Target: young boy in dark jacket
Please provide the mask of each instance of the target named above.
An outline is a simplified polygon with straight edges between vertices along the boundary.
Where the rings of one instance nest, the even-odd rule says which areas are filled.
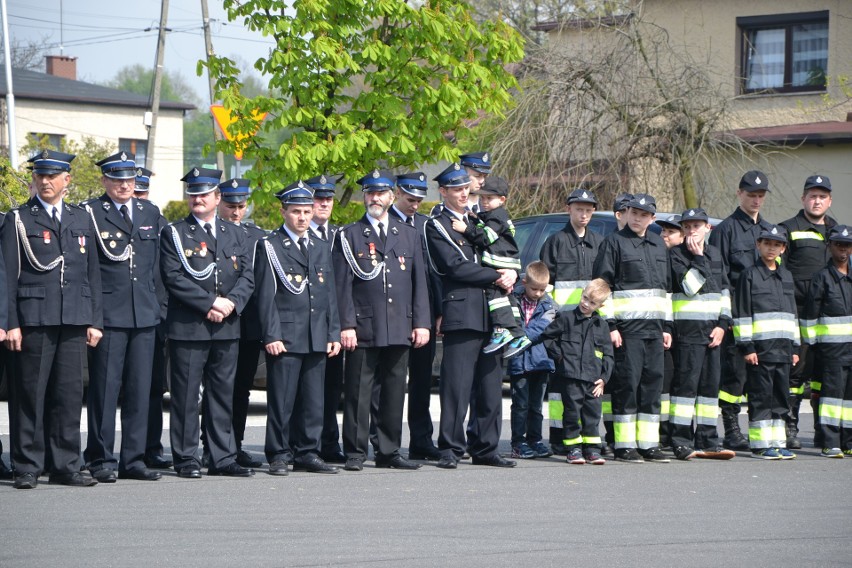
[[[542,404],[550,373],[554,372],[554,363],[548,356],[544,345],[537,343],[509,361],[509,372],[512,392],[511,423],[512,434],[511,441],[513,458],[526,459],[551,456],[553,452],[542,441]],[[550,278],[549,270],[542,261],[534,261],[527,266],[523,282],[514,292],[520,311],[527,337],[535,343],[541,332],[555,319],[557,306],[546,292]]]
[[[603,465],[605,461],[600,454],[601,440],[599,430],[601,415],[601,398],[605,384],[609,379],[613,368],[614,358],[608,323],[595,313],[610,295],[609,285],[603,279],[594,279],[586,287],[581,296],[579,305],[572,311],[559,311],[554,321],[541,333],[539,340],[543,341],[548,354],[554,361],[558,387],[562,389],[561,397],[564,405],[563,442],[568,451],[567,462],[571,464],[586,464]]]
[[[748,394],[749,442],[753,457],[769,460],[792,459],[797,456],[786,449],[786,417],[789,411],[787,399],[791,366],[798,362],[798,355],[794,348],[800,345],[792,274],[776,262],[786,248],[787,232],[782,226],[772,225],[761,232],[756,245],[760,257],[755,264],[742,272],[737,284],[733,315],[733,330],[737,345],[746,362],[746,390]]]

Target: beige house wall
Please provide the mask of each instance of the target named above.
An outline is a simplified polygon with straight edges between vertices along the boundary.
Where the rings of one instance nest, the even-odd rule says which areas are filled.
[[[827,121],[846,121],[847,113],[852,113],[852,103],[837,85],[838,77],[852,78],[852,0],[643,0],[636,3],[642,21],[665,29],[674,49],[681,49],[718,81],[720,92],[730,98],[728,122],[731,129],[787,125]],[[741,17],[820,11],[829,10],[829,35],[828,74],[831,86],[824,92],[766,95],[743,95],[739,93],[740,61],[740,32],[735,21]],[[724,217],[735,208],[735,189],[742,174],[748,169],[759,168],[768,175],[772,192],[766,203],[766,217],[775,222],[793,216],[801,207],[801,191],[805,178],[817,173],[829,176],[835,189],[835,201],[831,212],[838,220],[852,222],[852,175],[852,143],[779,148],[767,157],[732,157],[724,163],[701,164],[696,181],[699,201],[713,216]],[[549,40],[573,56],[586,59],[615,40],[612,33],[598,29],[567,28],[560,32],[551,32]],[[672,172],[651,163],[636,165],[631,189],[650,190]],[[665,203],[673,208],[681,207],[679,203]],[[720,184],[719,180],[730,180],[729,184]]]
[[[117,149],[119,138],[146,140],[148,136],[147,128],[143,124],[144,109],[88,104],[71,104],[39,100],[17,99],[15,107],[16,113],[16,137],[19,145],[25,144],[28,133],[44,133],[64,135],[68,139],[80,143],[85,136],[92,137],[100,143],[110,143]],[[178,110],[161,110],[157,125],[157,136],[153,163],[146,166],[157,174],[151,180],[151,200],[161,207],[165,206],[170,200],[182,200],[182,184],[179,180],[184,175],[183,166],[183,112]],[[22,162],[29,156],[20,155]]]

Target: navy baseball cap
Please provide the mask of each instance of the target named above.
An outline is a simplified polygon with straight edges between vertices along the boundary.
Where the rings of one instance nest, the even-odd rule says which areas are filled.
[[[852,228],[845,225],[837,225],[831,229],[829,236],[829,241],[839,242],[846,243],[852,243]]]
[[[698,221],[709,222],[709,217],[706,212],[703,208],[693,208],[683,212],[681,215],[680,222],[691,221]]]
[[[504,178],[498,177],[493,177],[489,176],[482,185],[479,190],[472,192],[473,194],[480,195],[508,196],[509,192],[509,187],[508,183]]]
[[[832,191],[831,183],[828,177],[820,175],[815,175],[807,178],[807,179],[804,185],[804,191],[814,188],[821,188],[827,190],[828,192]]]
[[[768,179],[764,173],[756,170],[752,170],[743,175],[738,188],[749,192],[756,191],[765,191],[769,192]]]
[[[757,240],[765,239],[763,240],[774,240],[787,244],[787,231],[782,225],[770,225],[770,227],[762,230]]]
[[[632,200],[628,201],[626,205],[627,208],[634,208],[649,212],[656,215],[656,202],[654,197],[648,194],[635,194]]]
[[[655,221],[656,224],[663,226],[667,226],[672,227],[679,230],[682,230],[682,227],[680,223],[681,219],[681,215],[673,214],[672,215],[668,215],[663,218],[657,218]]]
[[[623,211],[627,208],[627,204],[633,199],[633,195],[629,193],[625,193],[623,194],[619,194],[615,199],[613,203],[613,212],[619,212]]]
[[[574,189],[569,195],[566,200],[566,204],[579,203],[588,203],[597,206],[598,204],[596,197],[592,192],[584,189]]]

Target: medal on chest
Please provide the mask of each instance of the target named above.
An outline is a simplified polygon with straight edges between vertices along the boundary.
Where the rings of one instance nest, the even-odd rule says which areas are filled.
[[[50,244],[51,242],[51,235],[50,231],[45,230],[44,232],[43,230],[43,240],[44,244]]]
[[[85,253],[86,251],[86,237],[84,236],[79,236],[78,238],[78,242],[80,246],[80,253]]]
[[[198,254],[202,257],[206,257],[208,251],[206,242],[201,242],[200,245],[200,250]]]

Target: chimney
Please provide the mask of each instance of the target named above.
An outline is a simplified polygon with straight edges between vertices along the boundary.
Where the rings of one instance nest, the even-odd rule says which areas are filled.
[[[44,57],[46,58],[46,74],[73,80],[77,80],[76,65],[77,57],[73,57],[58,55],[49,55]]]

